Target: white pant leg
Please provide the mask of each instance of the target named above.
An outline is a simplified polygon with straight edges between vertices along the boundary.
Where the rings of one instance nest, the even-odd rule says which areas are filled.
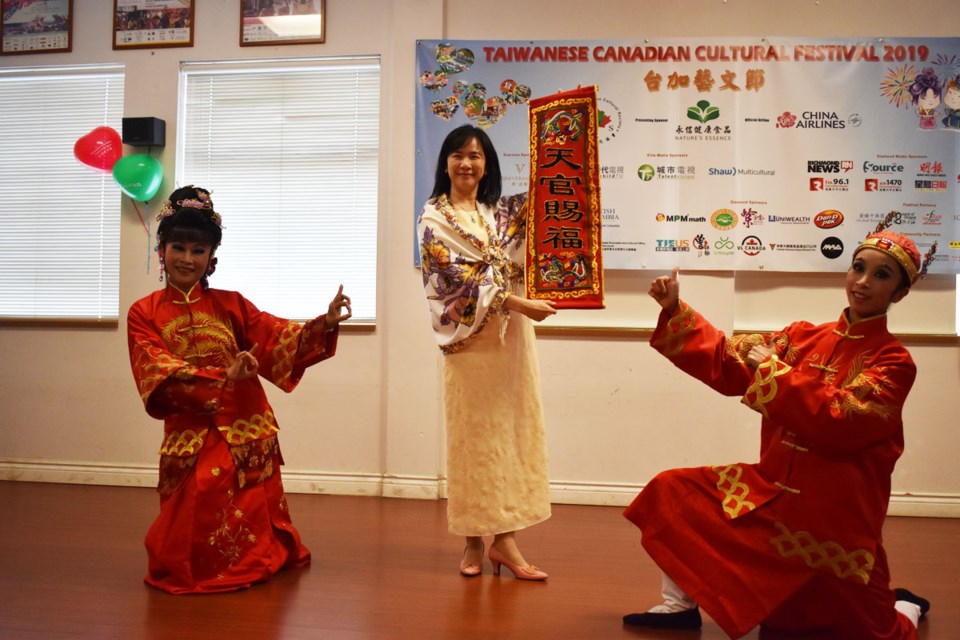
[[[651,613],[674,613],[692,609],[696,607],[697,603],[692,599],[665,573],[661,571],[661,592],[663,599],[663,604],[655,606],[648,611]]]
[[[895,609],[907,617],[912,622],[915,627],[918,627],[921,611],[919,605],[903,600],[899,600],[895,602]]]

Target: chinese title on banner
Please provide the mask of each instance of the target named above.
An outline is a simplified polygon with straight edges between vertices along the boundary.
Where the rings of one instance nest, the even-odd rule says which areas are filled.
[[[604,308],[601,230],[601,212],[597,132],[597,101],[595,85],[587,87],[530,100],[529,105],[530,133],[530,173],[526,246],[526,294],[529,299],[553,300],[559,308]]]

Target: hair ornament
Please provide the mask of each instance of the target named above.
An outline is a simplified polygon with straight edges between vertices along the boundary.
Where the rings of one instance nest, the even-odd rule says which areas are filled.
[[[182,208],[190,208],[210,211],[210,217],[213,223],[222,228],[222,219],[219,213],[213,211],[213,203],[209,194],[199,189],[195,189],[197,197],[178,200],[175,204],[168,200],[163,203],[157,217],[158,222],[172,215]],[[186,188],[191,188],[194,186],[189,184]]]
[[[177,201],[177,204],[181,207],[188,207],[198,209],[208,209],[212,210],[213,206],[212,201],[206,193],[199,191],[197,193],[197,198],[190,198]]]
[[[176,210],[171,204],[169,200],[164,201],[158,214],[156,218],[158,222],[174,214]]]

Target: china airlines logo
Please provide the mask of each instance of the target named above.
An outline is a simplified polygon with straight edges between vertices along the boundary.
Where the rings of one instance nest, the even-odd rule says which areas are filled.
[[[787,111],[785,111],[782,115],[777,118],[776,128],[792,128],[796,124],[798,117],[794,115]]]

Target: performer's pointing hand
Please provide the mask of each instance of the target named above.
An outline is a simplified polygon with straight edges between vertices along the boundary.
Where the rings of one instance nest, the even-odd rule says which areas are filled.
[[[226,372],[227,381],[233,381],[242,380],[256,376],[258,372],[258,368],[259,364],[254,352],[258,349],[258,344],[254,344],[249,350],[239,352],[229,366]]]
[[[648,294],[661,305],[660,306],[671,314],[674,312],[679,301],[679,285],[678,278],[679,266],[673,268],[672,272],[670,276],[661,276],[652,281]]]
[[[328,328],[332,328],[342,321],[349,319],[352,315],[351,299],[343,292],[343,286],[341,283],[337,293],[331,301],[328,307],[328,311],[326,315],[326,323]]]

